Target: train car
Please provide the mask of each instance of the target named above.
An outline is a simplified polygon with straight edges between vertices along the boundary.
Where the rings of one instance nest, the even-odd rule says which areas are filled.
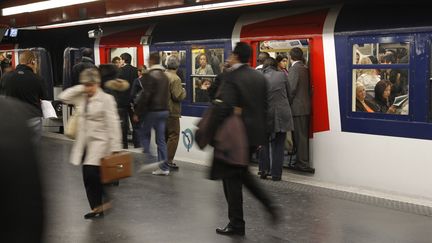
[[[414,198],[432,199],[431,180],[429,174],[432,168],[429,158],[432,134],[431,64],[431,41],[432,19],[426,17],[426,10],[419,7],[396,8],[391,6],[372,8],[361,5],[333,5],[329,6],[295,7],[285,9],[236,11],[218,11],[168,16],[134,21],[43,30],[22,30],[21,37],[17,42],[17,48],[45,47],[50,43],[48,50],[53,57],[54,77],[61,77],[64,71],[69,69],[76,60],[74,53],[82,46],[94,48],[96,64],[107,63],[122,52],[131,53],[134,66],[146,64],[149,52],[158,52],[163,60],[170,55],[178,55],[181,60],[181,76],[188,94],[186,100],[182,103],[181,134],[176,159],[204,164],[209,163],[211,148],[201,151],[194,143],[193,135],[197,123],[208,104],[200,95],[199,85],[206,79],[212,81],[237,41],[248,42],[253,48],[252,66],[256,66],[256,58],[259,52],[267,52],[272,56],[281,53],[288,53],[291,48],[299,47],[304,50],[306,63],[309,68],[312,87],[312,104],[310,150],[312,164],[316,171],[311,180],[337,185],[341,188],[353,188],[360,193],[381,191]],[[372,110],[360,111],[357,105],[360,91],[368,99],[375,99],[375,85],[382,80],[386,80],[394,87],[390,90],[391,110]],[[211,74],[197,74],[198,63],[202,53],[215,71]],[[90,40],[87,35],[88,29],[103,28],[103,36]],[[54,61],[64,60],[70,64],[64,67]],[[64,77],[54,80],[54,84],[62,85]],[[389,56],[394,58],[389,62],[385,61]]]

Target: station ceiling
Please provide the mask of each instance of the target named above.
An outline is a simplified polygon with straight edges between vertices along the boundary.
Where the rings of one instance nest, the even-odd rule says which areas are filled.
[[[122,15],[133,14],[180,8],[184,7],[206,5],[225,2],[234,2],[237,0],[145,0],[100,0],[97,1],[64,7],[57,8],[28,13],[24,13],[7,16],[0,16],[0,25],[17,28],[43,26],[86,20],[120,16]],[[283,6],[302,6],[319,5],[340,3],[345,1],[337,0],[276,0],[269,3],[259,5],[260,9],[265,8],[271,8]],[[5,1],[0,1],[0,9],[42,1],[26,0],[7,0]],[[241,8],[253,8],[258,6],[254,5]]]

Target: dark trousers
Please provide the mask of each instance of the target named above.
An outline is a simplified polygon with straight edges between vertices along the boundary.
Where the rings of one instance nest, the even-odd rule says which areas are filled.
[[[244,229],[245,223],[243,216],[243,203],[242,186],[244,185],[252,194],[256,198],[262,203],[267,210],[271,210],[271,201],[266,193],[262,189],[259,185],[256,180],[249,172],[247,168],[243,168],[239,170],[239,172],[232,176],[227,178],[223,178],[223,185],[225,197],[227,201],[228,205],[228,210],[229,224],[234,228],[240,229]],[[249,151],[255,151],[254,148]],[[250,159],[252,155],[250,152]]]
[[[100,166],[87,165],[83,165],[82,169],[83,173],[84,186],[85,186],[87,196],[91,209],[95,209],[97,207],[102,205],[103,201],[103,197],[106,197],[107,195],[101,182],[100,171]]]
[[[178,146],[180,130],[180,124],[179,117],[168,117],[166,125],[166,138],[167,144],[168,158],[168,162],[172,162],[175,156],[176,151]]]
[[[134,112],[132,109],[128,109],[129,116],[132,126],[132,141],[134,145],[135,148],[141,147],[140,140],[140,132],[141,124],[138,120],[138,122],[134,122],[133,120]]]
[[[128,139],[129,121],[129,113],[127,108],[118,108],[118,112],[121,124],[123,149],[127,149],[128,147]]]
[[[293,133],[294,143],[297,149],[296,161],[295,164],[299,166],[308,167],[310,166],[309,155],[309,117],[308,115],[306,116],[295,116],[293,117],[294,125],[294,129]]]
[[[271,172],[271,176],[276,177],[281,177],[284,158],[284,151],[286,135],[286,132],[278,132],[269,138],[270,141],[260,150],[259,159],[259,167],[260,171],[267,173]],[[272,153],[270,157],[270,152]],[[271,151],[270,150],[271,147]]]

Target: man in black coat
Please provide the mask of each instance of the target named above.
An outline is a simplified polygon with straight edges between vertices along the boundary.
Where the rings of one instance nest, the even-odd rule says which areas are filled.
[[[81,53],[82,57],[81,62],[80,62],[74,65],[72,68],[71,78],[72,82],[71,86],[73,86],[79,84],[79,77],[81,72],[85,69],[92,68],[96,68],[94,61],[92,57],[93,56],[93,52],[91,48],[85,48],[81,50]],[[67,88],[69,87],[64,87]]]
[[[133,102],[133,98],[130,94],[130,88],[133,84],[134,80],[138,78],[138,69],[131,65],[132,58],[129,53],[124,53],[120,55],[122,65],[120,72],[119,78],[128,81],[129,85],[129,88],[120,94],[119,95],[118,104],[119,112],[121,123],[123,139],[123,148],[128,149],[128,143],[127,136],[129,129],[129,118],[132,118],[133,114],[131,107]],[[138,134],[135,130],[133,134]],[[138,126],[132,126],[135,128]]]
[[[35,132],[37,140],[40,136],[42,131],[42,118],[41,100],[47,98],[44,80],[35,73],[37,65],[37,59],[34,53],[28,50],[26,50],[19,54],[19,64],[14,71],[6,73],[2,78],[0,82],[2,92],[5,96],[15,98],[30,105],[29,114],[29,120],[28,122]]]
[[[240,107],[242,111],[242,119],[245,125],[248,141],[250,158],[259,145],[263,145],[266,141],[266,129],[267,89],[267,83],[264,76],[259,72],[253,69],[247,64],[251,54],[251,50],[250,46],[242,42],[238,42],[229,59],[231,67],[231,71],[226,74],[224,78],[225,80],[220,93],[222,104],[217,112],[217,120],[215,124],[222,124],[225,119],[233,112],[233,107]],[[275,209],[267,195],[259,186],[254,178],[249,172],[247,166],[243,167],[230,164],[215,160],[212,169],[211,176],[213,179],[220,178],[223,180],[224,193],[228,204],[228,209],[229,223],[225,227],[216,229],[216,233],[227,235],[245,235],[245,222],[243,218],[243,206],[242,188],[243,184],[247,187],[250,192],[261,202],[276,221],[277,214]]]

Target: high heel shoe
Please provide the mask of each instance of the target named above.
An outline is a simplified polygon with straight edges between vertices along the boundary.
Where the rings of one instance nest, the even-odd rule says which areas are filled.
[[[104,212],[102,211],[100,212],[91,212],[84,215],[84,218],[87,219],[100,218],[104,216]]]

